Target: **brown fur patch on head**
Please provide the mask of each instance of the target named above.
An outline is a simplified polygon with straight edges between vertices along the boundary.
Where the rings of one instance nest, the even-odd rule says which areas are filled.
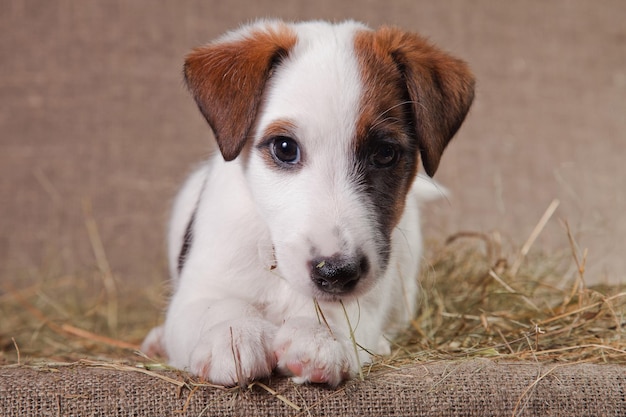
[[[200,110],[213,130],[221,152],[225,160],[232,160],[240,153],[252,129],[266,82],[276,61],[286,56],[297,40],[295,33],[285,24],[280,24],[252,30],[243,36],[230,40],[220,41],[195,49],[187,56],[184,67],[185,80],[197,103]]]
[[[411,102],[412,106],[414,130],[418,138],[418,144],[425,170],[431,177],[436,171],[443,151],[462,123],[472,102],[474,94],[474,77],[465,63],[439,50],[417,34],[404,32],[395,28],[383,27],[377,31],[364,31],[357,34],[355,41],[355,47],[363,69],[366,90],[373,89],[374,93],[366,91],[366,95],[373,94],[385,102],[397,102],[402,97],[407,97]],[[405,95],[398,93],[398,79],[399,75],[404,82]]]
[[[411,102],[403,75],[389,52],[374,47],[375,32],[364,31],[358,33],[355,39],[355,51],[359,63],[363,88],[355,134],[355,143],[356,153],[362,167],[363,181],[367,186],[367,191],[377,210],[378,221],[384,235],[388,236],[399,221],[404,210],[405,197],[417,172],[418,161],[417,142],[413,139],[415,135]],[[370,157],[380,143],[387,141],[398,143],[403,156],[397,165],[388,169],[380,170],[371,167]]]
[[[278,136],[286,136],[293,137],[295,133],[295,124],[291,120],[285,119],[278,119],[280,120],[275,120],[268,125],[263,132],[262,140],[273,137]]]
[[[359,117],[357,121],[356,132],[357,147],[365,145],[369,137],[377,132],[380,132],[397,139],[407,139],[408,129],[410,123],[407,119],[406,110],[410,105],[410,98],[407,93],[407,89],[403,76],[391,54],[374,48],[374,32],[358,32],[355,42],[355,49],[360,66],[363,89],[360,105]]]

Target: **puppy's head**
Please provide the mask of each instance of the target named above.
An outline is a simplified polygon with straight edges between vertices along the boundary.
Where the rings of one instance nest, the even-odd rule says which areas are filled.
[[[403,213],[406,197],[416,175],[420,158],[427,174],[435,174],[444,149],[463,121],[472,101],[474,80],[465,63],[442,52],[417,35],[386,27],[373,31],[352,21],[336,25],[320,22],[289,25],[273,20],[243,28],[191,53],[185,62],[185,78],[198,106],[212,128],[223,157],[228,161],[241,158],[256,205],[269,228],[280,273],[296,287],[313,296],[329,299],[361,294],[371,288],[384,274],[390,255],[392,234]]]

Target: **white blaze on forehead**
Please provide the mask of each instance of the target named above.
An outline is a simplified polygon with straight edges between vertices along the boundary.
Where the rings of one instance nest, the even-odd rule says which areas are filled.
[[[354,50],[354,38],[357,31],[364,30],[364,26],[351,22],[336,25],[320,22],[292,26],[297,35],[297,43],[275,70],[265,92],[264,104],[259,115],[255,141],[257,144],[279,121],[288,121],[288,131],[300,145],[304,166],[294,171],[274,169],[255,157],[249,163],[256,166],[249,170],[250,179],[261,213],[265,214],[276,248],[277,257],[286,254],[278,262],[306,265],[308,261],[296,258],[312,254],[328,256],[341,252],[351,256],[362,250],[374,256],[368,208],[353,183],[354,165],[354,140],[363,90],[359,63]]]
[[[354,36],[356,31],[365,28],[361,25],[350,21],[336,26],[324,22],[312,22],[293,26],[297,34],[297,43],[286,58],[275,71],[266,92],[265,104],[256,134],[263,134],[264,129],[276,119],[287,119],[295,123],[297,139],[305,152],[319,153],[319,147],[326,147],[332,144],[350,144],[354,134],[362,88],[358,61],[354,53]]]

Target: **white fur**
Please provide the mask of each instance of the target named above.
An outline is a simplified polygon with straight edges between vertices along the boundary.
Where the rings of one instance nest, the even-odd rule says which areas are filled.
[[[226,163],[218,152],[190,176],[175,201],[169,231],[169,260],[175,289],[164,326],[153,331],[144,342],[144,349],[163,348],[173,366],[189,370],[219,384],[231,385],[268,375],[277,367],[282,372],[293,375],[296,382],[326,382],[333,385],[356,374],[360,365],[371,360],[371,354],[386,354],[390,352],[389,340],[405,327],[415,313],[418,269],[422,250],[419,220],[419,203],[441,193],[433,184],[417,179],[407,197],[404,213],[393,233],[390,259],[386,271],[380,268],[381,258],[374,243],[376,239],[370,206],[363,202],[349,177],[354,132],[362,89],[357,61],[352,45],[354,31],[363,27],[351,22],[337,25],[315,22],[295,26],[299,43],[274,75],[267,89],[266,102],[256,122],[256,136],[235,160]],[[362,249],[370,261],[369,272],[355,292],[342,298],[341,302],[325,297],[309,278],[312,246],[323,256]],[[306,164],[297,175],[269,168],[255,150],[263,130],[276,119],[288,119],[294,123]],[[180,276],[177,270],[178,258],[190,217],[195,210],[193,241]],[[226,39],[237,39],[242,33],[227,34]],[[351,339],[351,330],[358,346],[358,357]]]

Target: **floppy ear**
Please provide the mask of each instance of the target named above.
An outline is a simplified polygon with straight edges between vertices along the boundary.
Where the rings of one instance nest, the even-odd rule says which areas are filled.
[[[268,25],[245,28],[238,32],[230,34],[211,44],[195,49],[187,56],[184,67],[185,81],[203,115],[213,130],[220,150],[225,160],[233,160],[241,151],[251,131],[257,112],[265,85],[275,63],[286,55],[296,42],[296,36],[286,25],[279,23]]]
[[[426,173],[432,177],[437,170],[443,151],[461,125],[469,109],[474,97],[474,78],[466,63],[443,52],[418,35],[401,31],[397,29],[384,27],[375,34],[379,42],[389,49],[393,59],[404,77],[413,108],[416,132],[420,141],[419,148]]]

